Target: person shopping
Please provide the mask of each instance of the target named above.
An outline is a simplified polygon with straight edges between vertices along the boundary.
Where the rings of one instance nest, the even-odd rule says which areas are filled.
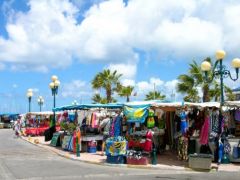
[[[100,131],[103,131],[103,135],[102,150],[101,155],[104,155],[105,145],[106,141],[109,136],[110,129],[111,125],[111,120],[109,115],[107,114],[106,118],[102,120],[99,127]]]

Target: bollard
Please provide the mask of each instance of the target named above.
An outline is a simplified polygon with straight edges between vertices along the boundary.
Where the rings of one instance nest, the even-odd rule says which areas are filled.
[[[78,140],[79,142],[78,137],[76,137],[76,153],[77,157],[80,157],[80,152],[79,145]]]
[[[152,165],[156,165],[157,163],[157,159],[156,148],[153,148],[152,151]]]

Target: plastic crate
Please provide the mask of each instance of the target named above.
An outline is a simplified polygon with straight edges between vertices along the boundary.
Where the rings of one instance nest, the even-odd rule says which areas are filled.
[[[89,141],[88,143],[88,147],[96,147],[97,146],[97,142],[95,141]]]
[[[208,154],[190,154],[189,157],[189,167],[193,169],[201,169],[210,170],[211,168],[212,159],[212,155]]]
[[[112,156],[108,155],[106,161],[107,163],[114,164],[125,164],[125,156],[121,155],[116,156]]]
[[[88,147],[87,150],[88,153],[96,153],[97,150],[96,147]]]

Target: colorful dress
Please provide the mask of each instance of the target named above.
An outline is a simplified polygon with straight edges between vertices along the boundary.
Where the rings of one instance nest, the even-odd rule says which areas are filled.
[[[187,131],[188,126],[187,123],[187,116],[185,112],[186,111],[184,111],[180,113],[181,123],[180,127],[181,125],[181,131],[182,135],[185,135]]]
[[[188,158],[188,138],[186,138],[183,136],[181,137],[179,137],[178,142],[178,156],[179,160],[187,160]]]
[[[208,115],[206,118],[205,116],[205,120],[201,130],[200,137],[200,144],[204,145],[208,144],[208,137],[209,133],[210,121],[209,123],[210,119]]]
[[[146,135],[146,139],[144,149],[144,151],[151,152],[152,150],[152,142],[153,134],[151,130],[150,130],[148,131],[147,131]]]

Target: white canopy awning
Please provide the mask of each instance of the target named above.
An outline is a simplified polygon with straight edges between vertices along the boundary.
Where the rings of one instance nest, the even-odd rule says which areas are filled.
[[[44,111],[40,112],[30,112],[26,114],[35,115],[53,115],[53,112],[51,111]]]
[[[233,107],[240,107],[240,101],[225,101],[224,104],[224,106]]]
[[[190,106],[195,107],[202,107],[200,108],[209,107],[215,107],[219,108],[220,107],[220,103],[218,102],[211,102],[197,103],[183,102],[185,103],[179,102],[172,102],[170,103],[156,103],[152,104],[152,107],[173,107],[178,108],[182,107],[182,105]]]

